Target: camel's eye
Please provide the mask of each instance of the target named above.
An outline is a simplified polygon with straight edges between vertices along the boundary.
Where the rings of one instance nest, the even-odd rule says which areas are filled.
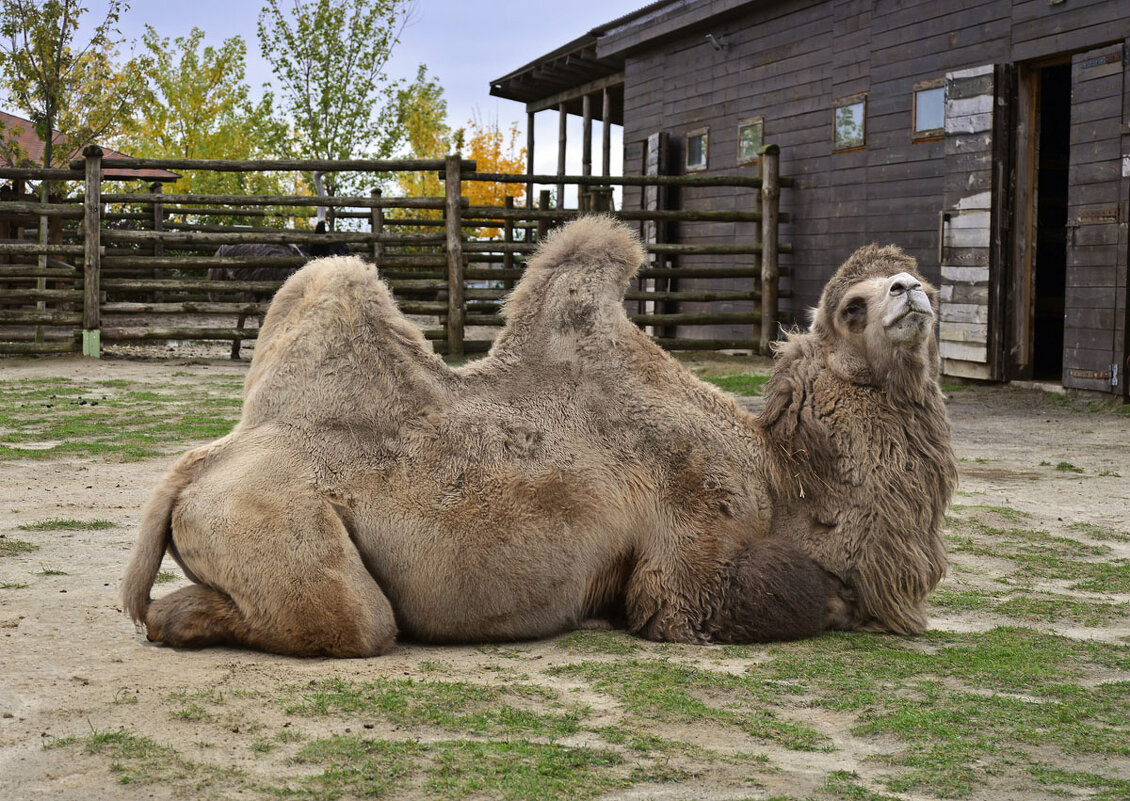
[[[845,305],[842,311],[842,316],[847,320],[852,320],[862,318],[866,313],[866,302],[861,299],[855,299]]]

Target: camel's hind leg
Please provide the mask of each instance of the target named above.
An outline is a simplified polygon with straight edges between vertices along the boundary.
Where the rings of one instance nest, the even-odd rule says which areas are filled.
[[[328,503],[314,500],[315,508],[287,509],[288,515],[306,519],[301,529],[290,520],[269,532],[261,527],[274,518],[261,505],[248,511],[260,525],[202,533],[185,526],[184,534],[174,530],[174,541],[181,560],[203,583],[183,588],[152,602],[144,620],[150,640],[190,648],[229,644],[289,655],[311,656],[364,657],[384,654],[393,647],[397,631],[391,604],[365,567],[342,521]]]

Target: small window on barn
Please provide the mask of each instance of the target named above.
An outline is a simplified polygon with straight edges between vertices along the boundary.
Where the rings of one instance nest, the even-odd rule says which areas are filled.
[[[839,151],[859,149],[865,147],[866,135],[866,95],[859,95],[845,98],[836,103],[834,118],[833,149]]]
[[[738,164],[744,165],[758,162],[758,152],[763,144],[764,125],[763,118],[757,117],[739,121],[738,136]]]
[[[709,138],[709,131],[706,127],[688,132],[686,140],[686,171],[700,171],[707,169]]]
[[[916,84],[914,88],[913,123],[913,141],[926,141],[942,138],[944,134],[945,108],[945,91],[943,78]]]

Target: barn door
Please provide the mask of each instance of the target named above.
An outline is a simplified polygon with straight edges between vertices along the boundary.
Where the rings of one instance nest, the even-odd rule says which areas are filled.
[[[1067,197],[1066,267],[1064,311],[1063,384],[1068,387],[1108,392],[1120,391],[1125,385],[1124,366],[1127,260],[1125,229],[1127,218],[1127,197],[1121,146],[1124,123],[1124,45],[1120,43],[1072,56],[1071,67],[1070,140]]]

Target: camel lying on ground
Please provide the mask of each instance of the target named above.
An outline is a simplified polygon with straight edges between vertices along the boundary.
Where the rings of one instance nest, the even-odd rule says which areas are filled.
[[[561,229],[544,243],[505,305],[506,324],[488,356],[459,369],[449,368],[398,309],[375,267],[350,257],[314,261],[288,280],[273,299],[246,379],[242,418],[229,435],[183,455],[151,496],[123,585],[124,607],[154,641],[186,647],[232,644],[292,655],[372,656],[388,652],[398,636],[429,642],[499,641],[551,636],[604,616],[649,639],[689,643],[752,642],[807,637],[832,628],[914,633],[924,630],[923,599],[944,574],[946,559],[940,532],[957,473],[937,373],[932,289],[916,274],[914,261],[896,248],[870,246],[855,253],[827,284],[810,330],[791,334],[782,345],[760,418],[743,411],[729,396],[698,380],[629,321],[621,304],[625,288],[644,256],[630,230],[606,217],[586,217]],[[167,548],[193,583],[151,602],[149,592]]]

